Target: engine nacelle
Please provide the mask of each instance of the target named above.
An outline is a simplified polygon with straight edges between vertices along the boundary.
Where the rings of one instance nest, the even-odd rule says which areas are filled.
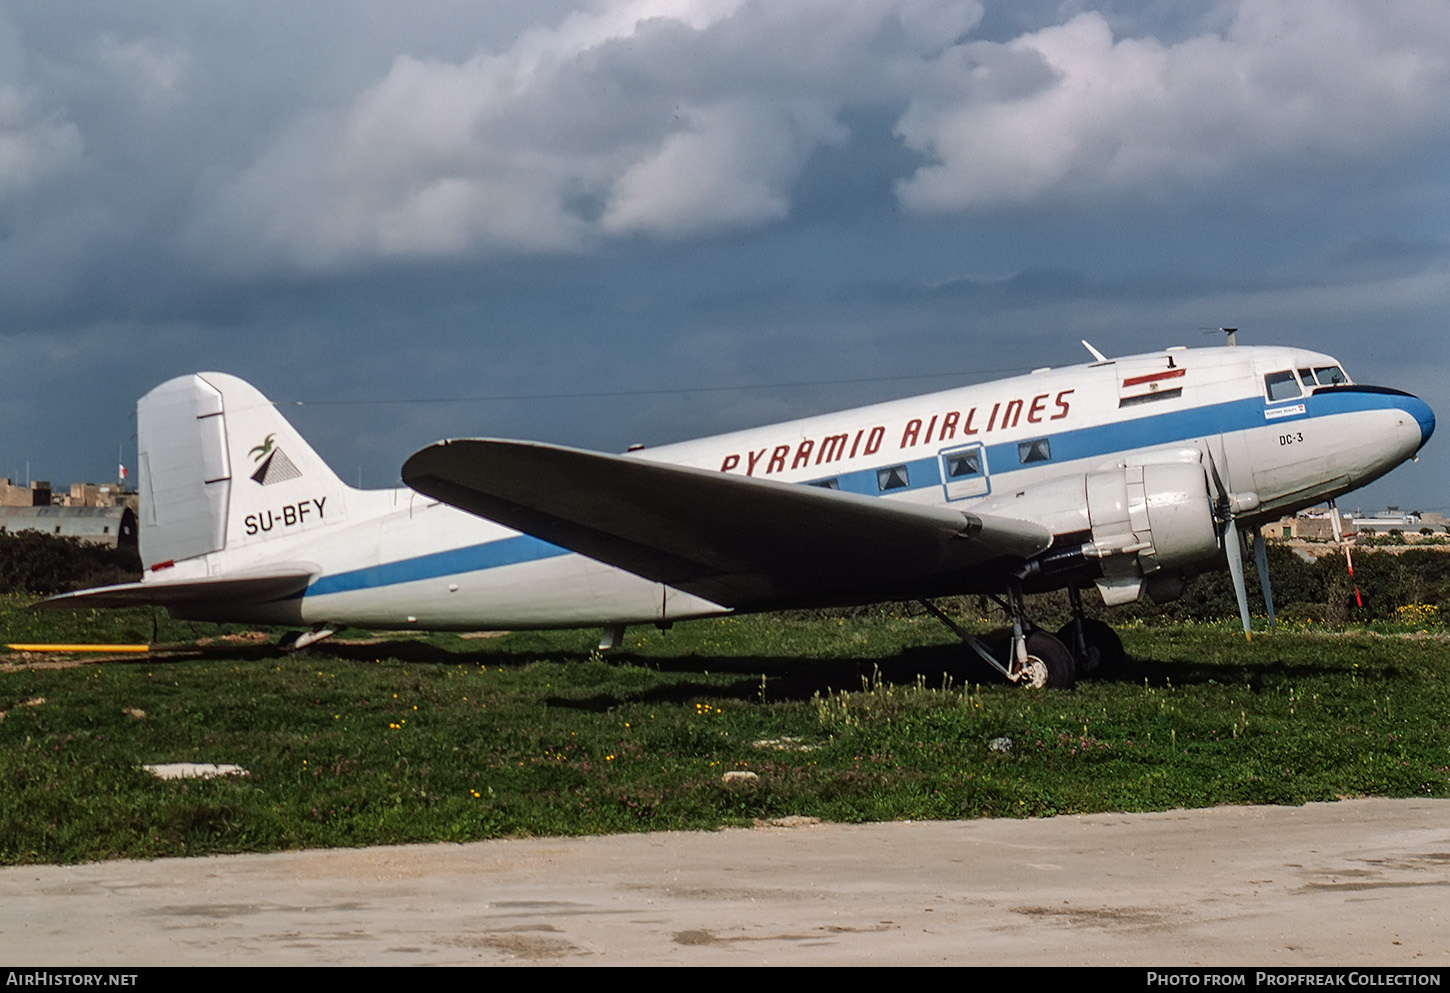
[[[1108,605],[1135,601],[1145,593],[1160,603],[1180,596],[1187,578],[1218,557],[1219,541],[1208,480],[1195,449],[1158,453],[1163,461],[1118,464],[1088,474],[1051,479],[995,495],[977,506],[980,510],[1034,521],[1048,526],[1059,539],[1052,548],[1029,564],[1029,574],[1039,587],[1047,588],[1091,575]]]
[[[1112,605],[1135,601],[1146,592],[1158,603],[1180,596],[1187,576],[1218,555],[1218,536],[1204,468],[1194,463],[1132,465],[1089,474],[1083,480],[1092,542],[1083,552],[1101,562],[1102,576],[1095,582],[1106,604]]]

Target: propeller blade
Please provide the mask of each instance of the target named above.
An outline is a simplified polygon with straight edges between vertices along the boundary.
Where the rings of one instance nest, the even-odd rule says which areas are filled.
[[[1331,500],[1329,504],[1332,531],[1336,541],[1344,551],[1349,576],[1354,589],[1357,607],[1363,608],[1362,598],[1354,576],[1349,542],[1343,533],[1342,524],[1335,501]]]
[[[1232,581],[1246,639],[1251,638],[1251,628],[1250,617],[1243,565],[1243,544],[1235,518],[1230,513],[1226,518],[1224,528],[1224,542]]]
[[[1275,616],[1267,558],[1267,550],[1266,543],[1261,530],[1256,528],[1254,532],[1254,545],[1255,561],[1260,580],[1263,597],[1267,609],[1268,623],[1269,628],[1273,629],[1275,625]]]

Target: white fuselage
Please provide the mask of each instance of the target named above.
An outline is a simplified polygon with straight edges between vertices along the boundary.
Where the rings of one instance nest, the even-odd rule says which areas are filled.
[[[786,482],[823,485],[873,497],[958,508],[1035,521],[1060,534],[1091,529],[1079,481],[1089,474],[1137,464],[1192,462],[1204,466],[1213,497],[1248,526],[1335,497],[1382,475],[1416,452],[1434,426],[1427,406],[1407,394],[1356,387],[1322,388],[1312,371],[1339,368],[1330,356],[1285,347],[1175,350],[1059,369],[640,451],[637,458]],[[235,518],[229,525],[225,549],[177,566],[195,576],[259,569],[279,559],[315,567],[316,576],[303,596],[254,609],[250,621],[436,629],[500,629],[648,623],[727,612],[724,607],[600,563],[423,497],[411,490],[344,490],[303,496]]]

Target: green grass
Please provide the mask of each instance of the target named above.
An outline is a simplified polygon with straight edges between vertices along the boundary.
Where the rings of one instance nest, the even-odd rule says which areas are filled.
[[[262,643],[225,640],[226,629],[154,619],[150,611],[36,615],[0,599],[4,640],[132,640],[199,641],[203,647],[168,659],[143,657],[57,669],[9,659],[0,682],[0,862],[27,863],[537,835],[710,828],[796,814],[841,821],[1009,816],[1241,803],[1299,803],[1353,795],[1450,796],[1450,639],[1387,629],[1345,635],[1303,630],[1245,639],[1228,624],[1122,629],[1133,662],[1122,678],[1036,693],[994,683],[933,620],[909,616],[816,620],[765,616],[693,622],[664,633],[638,628],[606,659],[591,651],[596,632],[519,633],[493,638],[385,636],[379,643],[325,643],[302,655],[278,656]],[[235,763],[250,770],[247,778],[162,782],[139,767],[169,761]],[[726,771],[752,771],[753,782],[726,783]]]

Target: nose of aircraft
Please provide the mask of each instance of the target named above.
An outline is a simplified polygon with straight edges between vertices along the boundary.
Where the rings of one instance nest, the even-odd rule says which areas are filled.
[[[1425,402],[1412,395],[1406,395],[1400,405],[1401,409],[1414,418],[1419,425],[1420,433],[1420,441],[1416,447],[1416,451],[1426,443],[1434,432],[1436,423],[1433,411]]]

